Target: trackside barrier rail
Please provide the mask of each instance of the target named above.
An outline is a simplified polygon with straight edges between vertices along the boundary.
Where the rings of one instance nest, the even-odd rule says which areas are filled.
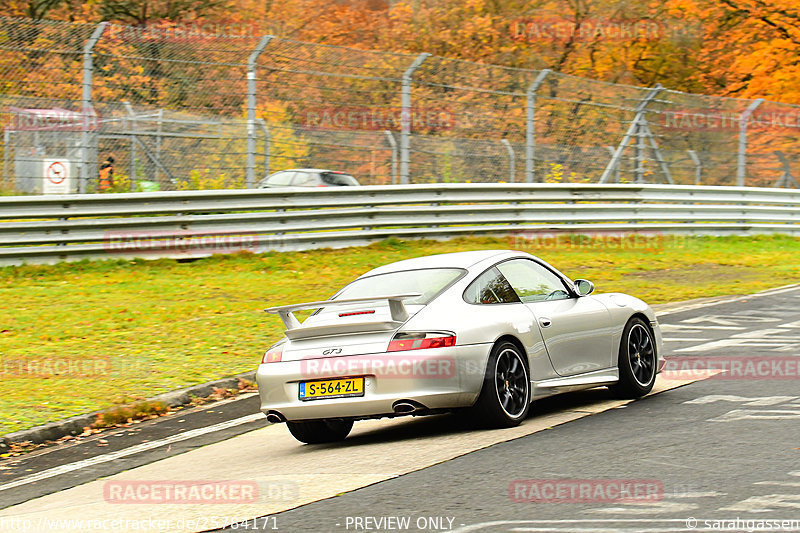
[[[800,234],[800,191],[787,189],[629,184],[484,184],[480,183],[269,190],[227,190],[89,195],[0,197],[0,265],[110,258],[199,258],[217,253],[283,251],[362,245],[391,237],[441,239],[470,235],[534,235],[558,232],[582,234],[601,232],[624,233],[744,234],[769,233]]]

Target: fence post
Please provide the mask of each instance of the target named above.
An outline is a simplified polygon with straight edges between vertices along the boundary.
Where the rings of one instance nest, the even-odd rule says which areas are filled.
[[[95,29],[84,46],[83,51],[82,94],[82,120],[80,154],[81,164],[80,180],[78,186],[78,193],[85,193],[90,179],[89,158],[89,116],[95,116],[92,98],[93,74],[93,50],[109,23],[101,22]],[[92,121],[96,127],[100,128],[100,120]]]
[[[270,34],[262,37],[256,47],[249,56],[247,67],[247,154],[246,187],[253,188],[255,181],[255,167],[256,135],[255,131],[256,111],[257,102],[256,95],[256,76],[257,62],[258,58],[273,37]]]
[[[16,184],[11,184],[9,177],[8,165],[10,148],[10,130],[6,126],[3,133],[3,143],[4,141],[3,150],[3,184],[7,187],[14,189],[16,188]]]
[[[397,181],[397,165],[398,161],[397,152],[397,144],[390,130],[385,130],[384,133],[388,141],[391,148],[391,162],[391,184],[395,185]]]
[[[130,168],[129,175],[131,190],[131,192],[135,192],[138,187],[137,172],[137,166],[136,161],[137,157],[135,137],[132,137],[130,148]],[[130,122],[130,131],[134,133],[134,136],[138,127],[135,116],[134,114]]]
[[[400,179],[402,184],[409,184],[410,141],[411,121],[411,87],[412,75],[431,54],[426,53],[421,53],[407,69],[402,76],[401,114],[400,171]]]
[[[270,132],[268,126],[264,120],[259,118],[257,121],[260,125],[263,131],[264,135],[264,160],[265,158],[264,167],[264,176],[269,175],[270,169]]]
[[[639,184],[644,182],[645,147],[644,138],[645,133],[641,123],[637,123],[635,137],[636,135],[635,156],[636,165],[634,175],[634,179],[635,183]]]
[[[164,109],[160,108],[157,113],[158,122],[157,122],[155,154],[155,158],[159,164],[163,166],[162,160],[162,139],[164,115]],[[161,178],[159,169],[159,165],[156,165],[154,174],[156,183],[161,183]]]
[[[130,136],[130,158],[129,177],[131,184],[131,192],[135,192],[137,184],[136,175],[136,132],[137,126],[135,113],[129,101],[123,101],[123,104],[128,114],[129,125],[127,129]]]
[[[687,151],[695,166],[695,185],[700,185],[701,181],[702,169],[702,165],[700,160],[698,156],[694,150],[687,150]]]
[[[620,173],[619,164],[617,164],[613,169],[615,176],[615,181],[616,183],[620,183]],[[609,153],[612,158],[614,157],[615,151],[614,147],[610,146],[605,146],[606,149]]]
[[[515,153],[513,147],[507,139],[502,139],[501,142],[505,147],[508,153],[509,161],[509,183],[515,183]]]
[[[737,165],[737,185],[741,187],[745,186],[746,166],[747,134],[747,121],[754,111],[765,101],[762,97],[753,101],[740,116],[739,121],[739,139]]]
[[[609,163],[606,167],[598,183],[606,183],[610,176],[614,168],[618,165],[624,150],[633,135],[637,134],[637,146],[640,138],[644,133],[640,127],[643,123],[646,113],[647,105],[665,88],[660,84],[649,89],[648,94],[640,101],[635,110],[636,114],[634,118],[620,143],[617,147]],[[636,176],[635,181],[639,183],[642,170],[637,161]]]
[[[531,183],[535,182],[535,104],[536,93],[547,76],[551,73],[551,69],[543,69],[538,75],[528,88],[527,93],[526,143],[526,182]]]

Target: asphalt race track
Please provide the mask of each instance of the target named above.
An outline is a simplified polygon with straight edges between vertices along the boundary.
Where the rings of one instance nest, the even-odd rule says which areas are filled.
[[[257,412],[257,398],[252,396],[188,411],[0,462],[0,531],[208,531],[216,529],[282,531],[575,531],[579,532],[760,531],[800,531],[800,286],[675,308],[659,312],[670,364],[650,396],[635,402],[612,400],[604,388],[537,401],[528,420],[521,427],[499,431],[476,430],[454,415],[359,422],[345,443],[303,447],[281,425],[269,426]],[[200,496],[186,488],[203,484],[216,490]]]

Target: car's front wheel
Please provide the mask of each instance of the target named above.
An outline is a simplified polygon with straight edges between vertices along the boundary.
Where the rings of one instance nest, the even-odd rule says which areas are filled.
[[[624,329],[619,349],[618,360],[619,380],[617,384],[609,387],[614,395],[623,398],[639,398],[649,393],[653,389],[657,371],[657,354],[652,332],[646,323],[638,317],[630,318]]]
[[[528,414],[530,406],[530,380],[523,353],[514,343],[506,341],[495,345],[490,355],[480,395],[473,409],[474,417],[478,423],[491,427],[512,427],[520,424]]]
[[[294,422],[290,421],[286,422],[288,428],[290,432],[298,441],[309,444],[316,444],[340,441],[346,438],[353,426],[353,420],[339,419],[321,419],[319,420],[300,421]]]

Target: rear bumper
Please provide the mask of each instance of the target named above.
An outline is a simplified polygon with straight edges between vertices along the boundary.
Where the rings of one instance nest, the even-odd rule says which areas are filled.
[[[261,403],[261,412],[277,412],[288,420],[348,417],[368,417],[394,414],[393,404],[399,400],[413,400],[432,410],[470,406],[475,402],[482,386],[485,370],[492,344],[483,344],[411,351],[321,358],[261,364],[256,375]],[[365,396],[308,400],[299,400],[299,382],[304,381],[361,376],[365,378]]]

